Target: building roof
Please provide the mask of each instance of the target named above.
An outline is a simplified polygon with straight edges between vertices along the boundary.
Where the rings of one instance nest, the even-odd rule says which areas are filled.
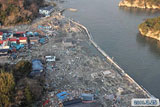
[[[19,37],[19,40],[27,40],[27,37]]]
[[[9,41],[17,41],[17,39],[15,38],[9,38]]]
[[[0,40],[0,44],[3,44],[3,40]]]
[[[67,98],[67,95],[70,95],[66,92],[62,92],[57,94],[58,99],[63,100]]]
[[[47,7],[41,8],[41,10],[48,10],[49,11],[54,8],[53,6],[49,6]]]
[[[32,61],[32,70],[35,71],[39,71],[43,70],[43,65],[40,60],[36,59],[35,59],[33,60]]]
[[[21,31],[20,32],[16,32],[16,34],[24,34],[26,32]]]
[[[0,49],[0,52],[8,52],[10,50],[8,49]]]
[[[3,32],[0,32],[0,35],[3,35]]]

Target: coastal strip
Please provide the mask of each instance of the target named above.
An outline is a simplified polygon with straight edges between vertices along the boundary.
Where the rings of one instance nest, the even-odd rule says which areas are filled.
[[[125,72],[117,63],[113,61],[111,57],[104,52],[94,41],[93,38],[89,32],[86,27],[81,24],[78,23],[72,20],[70,20],[71,22],[77,25],[83,29],[84,29],[87,35],[89,40],[92,44],[105,58],[119,71],[121,75],[125,77],[131,82],[135,84],[136,84],[137,87],[143,92],[144,92],[144,93],[147,97],[151,98],[152,95],[145,89],[142,87],[133,79],[126,73]]]
[[[156,1],[148,0],[123,0],[121,1],[120,1],[118,5],[120,6],[118,7],[130,7],[134,8],[149,9],[160,9],[160,5],[159,4],[160,2],[157,0],[158,1],[154,0]]]

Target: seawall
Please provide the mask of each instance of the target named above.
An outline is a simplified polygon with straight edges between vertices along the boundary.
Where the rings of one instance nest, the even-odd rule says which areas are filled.
[[[103,51],[94,41],[92,36],[89,32],[86,27],[72,20],[70,20],[70,21],[83,29],[84,29],[84,30],[86,33],[89,40],[94,47],[105,57],[108,62],[112,64],[112,67],[113,65],[115,69],[117,69],[122,76],[127,78],[129,81],[135,84],[136,84],[137,87],[142,91],[143,91],[146,96],[150,98],[152,96],[147,90],[142,87],[133,79],[126,73],[125,72],[116,62],[112,60],[112,58]]]

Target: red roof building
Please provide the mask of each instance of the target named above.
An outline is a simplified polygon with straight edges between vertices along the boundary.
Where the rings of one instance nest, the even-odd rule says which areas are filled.
[[[9,41],[17,41],[17,39],[15,38],[9,38]]]
[[[19,37],[19,42],[22,44],[26,44],[27,42],[27,37]]]
[[[0,40],[0,44],[3,44],[3,40]]]
[[[3,35],[3,32],[0,32],[0,35]]]
[[[27,40],[27,37],[19,37],[19,40]]]
[[[16,34],[24,34],[26,32],[16,32]]]

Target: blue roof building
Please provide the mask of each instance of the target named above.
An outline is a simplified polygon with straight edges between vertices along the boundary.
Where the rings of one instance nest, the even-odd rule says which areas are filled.
[[[36,59],[32,60],[32,73],[31,71],[30,76],[42,75],[40,74],[43,72],[44,68],[42,63],[39,59]]]

